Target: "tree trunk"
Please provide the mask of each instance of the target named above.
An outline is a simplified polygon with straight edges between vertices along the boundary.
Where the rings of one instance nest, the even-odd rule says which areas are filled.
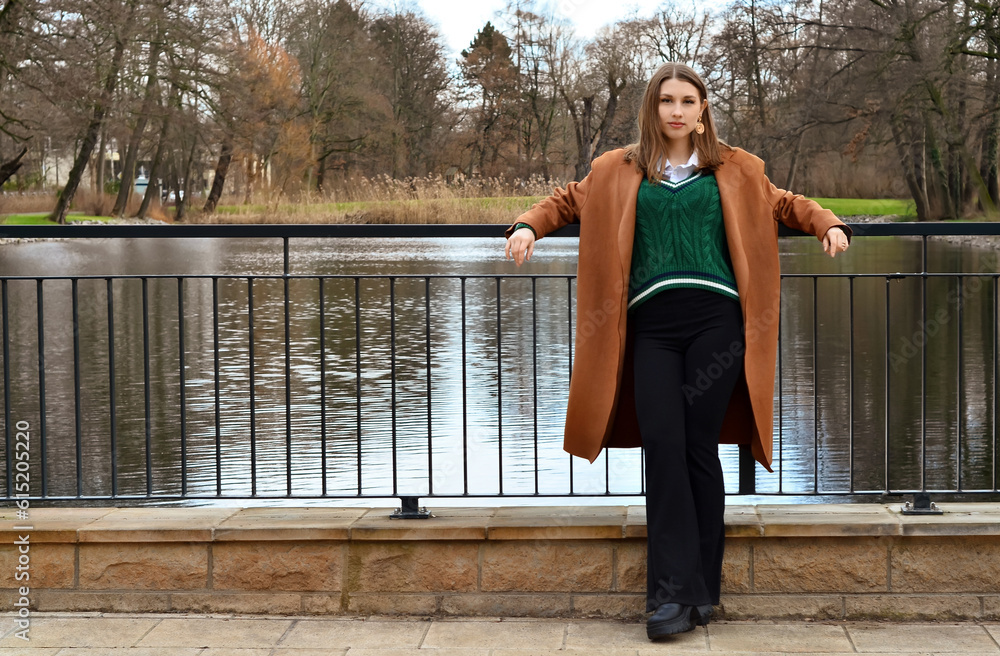
[[[100,136],[97,159],[97,167],[95,179],[95,192],[98,198],[103,197],[105,189],[106,159],[107,145],[107,132],[102,128],[100,132]],[[101,204],[103,207],[103,200]]]
[[[616,113],[619,96],[626,86],[624,81],[619,85],[616,78],[607,78],[609,94],[604,114],[595,137],[595,141],[590,149],[588,164],[588,172],[591,160],[607,146],[608,135]]]
[[[83,172],[96,144],[108,106],[112,99],[125,48],[124,40],[120,35],[116,40],[111,62],[102,94],[94,107],[92,118],[85,132],[81,146],[64,188],[57,200],[56,206],[49,218],[59,224],[65,224],[66,214],[81,181]],[[126,25],[130,24],[132,15],[131,10]],[[100,165],[103,170],[103,154],[102,152]],[[103,193],[103,189],[99,189],[97,193]]]
[[[158,183],[156,182],[159,176],[163,156],[163,152],[167,138],[170,119],[170,114],[166,113],[164,116],[160,134],[154,154],[151,166],[148,185],[137,215],[138,219],[145,219],[149,207],[154,194],[159,194],[160,192]]]
[[[323,194],[325,182],[326,162],[326,156],[322,156],[317,163],[316,189],[319,194]]]
[[[593,108],[594,96],[583,98],[583,109],[582,114],[579,118],[580,122],[577,131],[578,155],[575,171],[575,179],[580,182],[589,173],[592,159],[592,123]]]
[[[233,152],[232,138],[227,136],[222,145],[218,162],[216,166],[212,187],[203,210],[206,214],[214,212],[224,189],[225,181],[232,158]]]
[[[244,157],[245,188],[244,205],[250,205],[252,198],[252,193],[258,177],[260,173],[256,156],[251,154]]]
[[[791,156],[788,173],[785,183],[784,189],[789,190],[793,187],[797,173],[799,156],[806,131],[807,130],[803,129],[796,140]]]
[[[178,168],[176,158],[172,156],[169,160],[168,168],[165,175],[167,194],[167,201],[169,204],[169,194],[173,191],[174,197],[175,221],[180,194],[180,187],[178,183]]]
[[[928,221],[928,210],[926,197],[919,173],[920,163],[914,160],[912,143],[907,144],[902,118],[894,115],[889,121],[895,146],[899,155],[905,181],[915,203],[918,221]]]
[[[21,152],[11,160],[0,164],[0,187],[11,177],[18,171],[22,164],[21,160],[27,152],[27,147],[22,147]]]
[[[994,60],[986,66],[988,71],[987,87],[992,89],[991,105],[993,108],[983,135],[980,168],[980,175],[985,184],[987,199],[980,196],[979,205],[980,210],[988,211],[990,207],[995,210],[1000,204],[1000,194],[998,188],[1000,184],[1000,167],[998,163],[1000,144],[1000,92],[998,74],[1000,70],[1000,62]],[[990,43],[990,54],[996,54],[995,46]]]
[[[153,105],[154,98],[153,91],[155,86],[156,72],[160,52],[159,47],[159,40],[152,45],[147,73],[147,83],[145,89],[145,95],[138,119],[130,137],[121,173],[121,185],[111,214],[121,219],[124,215],[132,188],[132,182],[140,145],[148,121],[148,117]]]
[[[929,178],[931,184],[927,185],[929,213],[930,220],[951,219],[955,218],[956,214],[951,202],[951,191],[949,187],[949,180],[943,159],[943,155],[930,112],[925,110],[924,117],[926,148],[931,166]]]
[[[186,209],[189,204],[189,200],[191,172],[197,148],[197,139],[192,137],[191,147],[183,167],[181,174],[183,181],[178,187],[175,215],[174,220],[177,222],[183,222],[186,216]]]

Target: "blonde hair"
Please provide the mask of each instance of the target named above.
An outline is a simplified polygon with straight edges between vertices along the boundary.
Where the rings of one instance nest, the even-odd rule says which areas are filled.
[[[626,146],[625,159],[634,163],[638,171],[642,173],[652,182],[659,181],[658,163],[666,160],[668,140],[660,125],[659,112],[660,87],[664,80],[676,79],[691,83],[697,88],[701,101],[707,100],[707,88],[694,69],[682,64],[670,62],[663,64],[654,72],[647,85],[637,119],[639,131],[639,142]],[[722,162],[721,149],[730,147],[718,139],[710,109],[707,105],[701,115],[701,120],[705,128],[703,134],[691,133],[693,145],[698,155],[699,169],[715,170]]]

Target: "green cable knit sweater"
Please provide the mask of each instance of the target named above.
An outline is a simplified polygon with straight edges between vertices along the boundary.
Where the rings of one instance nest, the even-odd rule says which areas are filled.
[[[660,291],[673,288],[700,288],[720,293],[738,299],[738,291],[728,250],[717,183],[714,174],[707,172],[697,172],[679,183],[663,180],[658,185],[643,179],[638,192],[635,233],[631,266],[628,307],[630,311]]]

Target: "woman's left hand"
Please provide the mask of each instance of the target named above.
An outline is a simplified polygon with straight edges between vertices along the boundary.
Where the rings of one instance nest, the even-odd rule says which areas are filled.
[[[824,251],[833,257],[839,252],[846,251],[849,246],[849,242],[845,233],[838,227],[834,226],[829,229],[822,239]]]

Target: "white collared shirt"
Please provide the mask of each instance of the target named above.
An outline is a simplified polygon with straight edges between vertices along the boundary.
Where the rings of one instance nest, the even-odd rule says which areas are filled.
[[[695,149],[686,163],[675,167],[668,160],[662,172],[662,177],[666,180],[673,182],[679,182],[689,177],[697,171],[699,162],[698,157],[697,150]]]

